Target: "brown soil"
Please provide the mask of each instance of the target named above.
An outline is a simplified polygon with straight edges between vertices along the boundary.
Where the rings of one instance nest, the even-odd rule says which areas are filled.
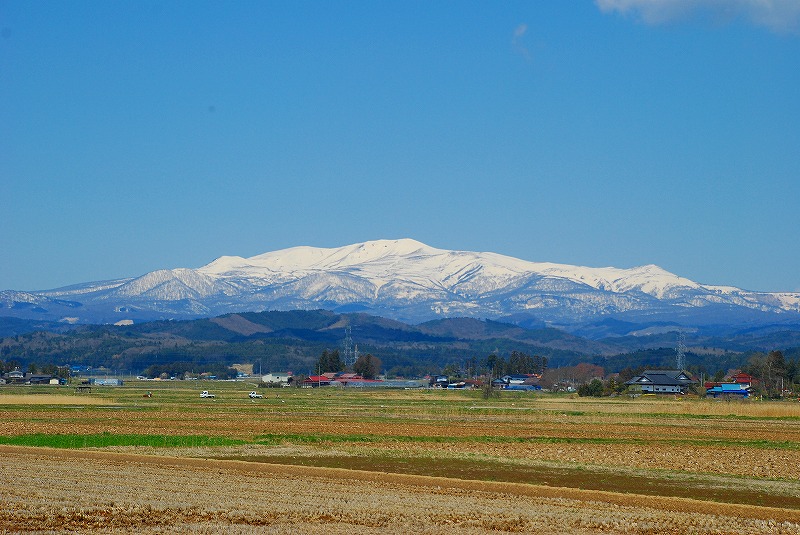
[[[496,481],[581,489],[600,490],[630,494],[682,497],[717,502],[755,505],[800,510],[800,496],[762,489],[754,490],[743,481],[729,480],[722,484],[719,479],[701,478],[690,479],[665,476],[659,478],[658,474],[638,475],[618,471],[600,470],[585,467],[512,465],[507,463],[466,459],[418,457],[411,458],[382,457],[375,455],[360,457],[339,455],[329,456],[270,455],[266,456],[242,456],[235,459],[251,462],[336,468],[387,473],[426,475],[467,480]],[[224,460],[232,457],[217,457]]]
[[[513,532],[649,534],[800,534],[800,511],[747,505],[717,504],[681,498],[636,495],[501,482],[466,481],[437,477],[215,460],[159,457],[78,450],[57,450],[0,446],[0,532],[57,533],[216,533],[355,533],[377,534],[436,533],[452,528],[466,534]]]

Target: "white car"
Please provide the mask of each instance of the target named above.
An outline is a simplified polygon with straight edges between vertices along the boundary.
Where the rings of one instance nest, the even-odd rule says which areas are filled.
[[[263,395],[259,394],[255,391],[251,391],[249,394],[250,399],[263,398]]]
[[[211,393],[208,392],[210,391],[203,391],[200,393],[200,397],[203,398],[215,398],[215,395]]]

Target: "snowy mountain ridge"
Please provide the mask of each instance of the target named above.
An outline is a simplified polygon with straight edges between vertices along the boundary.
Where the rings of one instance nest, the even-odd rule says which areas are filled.
[[[445,316],[496,318],[523,313],[549,323],[570,324],[606,316],[681,318],[717,317],[733,314],[740,317],[761,313],[777,315],[800,313],[800,294],[751,292],[732,287],[699,284],[651,264],[628,269],[608,267],[596,268],[523,260],[498,254],[437,249],[411,239],[369,241],[336,248],[300,246],[249,257],[223,256],[197,269],[182,268],[157,270],[135,278],[89,283],[40,292],[0,292],[0,315],[38,316],[52,319],[68,309],[70,317],[80,314],[83,321],[92,322],[123,319],[184,318],[218,315],[230,312],[324,308],[334,310],[362,311],[410,322],[418,322]]]

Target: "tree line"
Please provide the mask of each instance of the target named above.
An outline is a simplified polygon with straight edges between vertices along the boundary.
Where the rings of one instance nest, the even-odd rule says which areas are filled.
[[[500,377],[505,375],[524,374],[536,374],[541,375],[547,368],[548,358],[538,355],[531,355],[518,351],[512,351],[508,358],[493,353],[484,359],[473,357],[467,358],[459,364],[454,363],[448,364],[441,368],[441,374],[454,378],[462,378],[483,376]],[[375,378],[381,371],[382,363],[380,359],[370,353],[359,355],[351,370],[367,379]],[[346,371],[346,367],[338,350],[332,350],[324,349],[318,359],[316,371],[320,373],[330,372],[334,373]]]
[[[352,367],[352,372],[361,376],[366,379],[374,379],[382,372],[382,363],[380,359],[369,352],[358,357]],[[346,364],[342,359],[339,351],[324,349],[321,354],[317,364],[317,373],[338,373],[346,370]]]
[[[19,362],[15,360],[5,361],[0,360],[0,374],[4,374],[18,369],[23,372],[33,374],[49,375],[55,377],[68,379],[70,371],[69,367],[56,365],[51,363],[40,365],[34,362],[29,362],[27,366],[21,366]]]
[[[788,361],[781,350],[772,350],[768,354],[758,353],[751,356],[742,371],[758,379],[760,384],[756,385],[763,395],[775,398],[782,397],[786,391],[797,392],[800,381],[800,357]]]

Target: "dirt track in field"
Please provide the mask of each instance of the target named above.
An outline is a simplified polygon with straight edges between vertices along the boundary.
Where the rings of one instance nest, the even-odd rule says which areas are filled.
[[[0,531],[40,533],[125,533],[134,529],[138,533],[250,533],[255,529],[268,533],[439,533],[444,529],[455,529],[465,534],[499,532],[596,533],[800,534],[800,511],[704,502],[686,499],[631,495],[508,483],[483,482],[345,470],[197,459],[160,457],[79,450],[61,450],[0,446]],[[30,470],[30,466],[43,466],[47,470]]]

